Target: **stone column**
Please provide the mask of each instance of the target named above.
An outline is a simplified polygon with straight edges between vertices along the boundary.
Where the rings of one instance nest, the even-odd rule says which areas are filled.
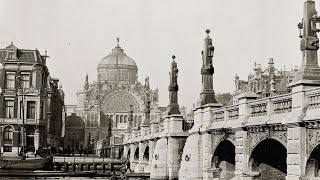
[[[298,180],[305,175],[306,166],[307,154],[306,146],[307,140],[307,131],[305,127],[289,127],[287,130],[287,175],[286,179],[289,180]]]

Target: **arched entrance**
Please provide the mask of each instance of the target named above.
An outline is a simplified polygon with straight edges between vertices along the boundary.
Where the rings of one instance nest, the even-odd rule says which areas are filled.
[[[286,162],[287,156],[287,152],[286,147],[282,145],[279,141],[272,139],[268,139],[261,141],[253,150],[251,156],[250,162],[252,172],[253,171],[259,171],[261,176],[257,178],[260,180],[261,179],[268,180],[276,178],[277,179],[285,179],[285,178],[287,171],[287,166]]]
[[[216,177],[220,179],[232,179],[230,178],[234,177],[235,165],[235,147],[231,142],[227,140],[222,140],[224,141],[221,141],[215,150],[212,160],[212,167],[215,171],[215,177]]]
[[[136,148],[134,156],[134,160],[139,160],[139,148]]]
[[[319,162],[320,164],[320,144],[313,149],[307,161],[306,172],[307,177],[319,177],[320,175],[320,171],[319,173],[320,167]]]
[[[143,160],[147,162],[149,161],[149,147],[148,145],[145,149],[143,157]]]

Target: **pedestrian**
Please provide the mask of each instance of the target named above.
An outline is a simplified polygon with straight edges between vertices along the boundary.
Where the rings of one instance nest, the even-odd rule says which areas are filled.
[[[130,167],[130,162],[128,158],[126,161],[126,167],[127,167],[126,171],[129,170],[130,170],[130,173],[132,173],[132,171]]]
[[[80,157],[81,157],[82,151],[83,151],[81,147],[79,150]]]

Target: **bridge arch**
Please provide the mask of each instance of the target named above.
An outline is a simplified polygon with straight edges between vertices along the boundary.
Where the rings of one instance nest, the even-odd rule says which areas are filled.
[[[235,145],[229,140],[222,140],[217,146],[214,151],[212,159],[212,163],[211,165],[213,169],[218,170],[215,172],[221,172],[218,174],[216,174],[216,177],[222,179],[230,179],[234,177],[235,165]]]
[[[320,171],[319,173],[320,168],[320,164],[319,166],[320,160],[320,144],[317,145],[317,146],[313,148],[307,161],[306,168],[306,175],[309,177],[319,177],[320,175]]]
[[[149,146],[146,146],[146,147],[144,151],[143,157],[143,161],[149,162],[147,161],[149,161]]]
[[[134,160],[137,160],[138,162],[139,158],[139,147],[137,147],[134,154]]]
[[[285,178],[287,171],[287,165],[286,161],[287,157],[287,150],[285,146],[280,141],[273,139],[264,139],[257,144],[252,151],[250,159],[250,168],[252,171],[256,171],[260,172],[260,178],[258,179],[273,179],[274,177],[278,177]]]

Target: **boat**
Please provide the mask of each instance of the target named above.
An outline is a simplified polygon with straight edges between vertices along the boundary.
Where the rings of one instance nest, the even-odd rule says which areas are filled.
[[[53,158],[51,157],[39,158],[27,158],[23,160],[24,159],[18,158],[11,158],[1,157],[0,160],[0,170],[8,170],[12,169],[17,170],[45,170],[49,168],[53,161]]]

